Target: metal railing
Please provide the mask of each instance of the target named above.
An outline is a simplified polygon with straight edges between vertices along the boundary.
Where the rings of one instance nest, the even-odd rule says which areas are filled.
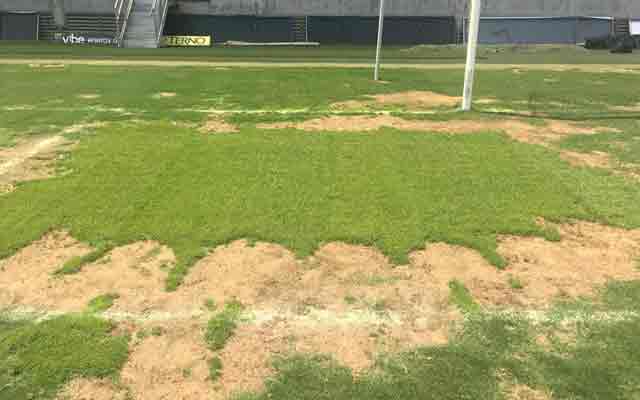
[[[134,4],[134,0],[116,0],[114,7],[115,14],[116,18],[117,36],[118,46],[121,47],[124,45],[124,35],[125,37],[128,21]]]
[[[169,0],[154,0],[153,5],[151,10],[154,20],[154,25],[156,36],[156,44],[160,45],[169,7]]]

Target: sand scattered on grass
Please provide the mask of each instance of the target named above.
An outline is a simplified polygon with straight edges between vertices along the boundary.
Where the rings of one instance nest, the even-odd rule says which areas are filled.
[[[157,336],[150,334],[140,341],[136,340],[132,341],[129,358],[121,373],[121,382],[129,389],[132,400],[177,400],[210,399],[215,395],[213,383],[208,380],[209,376],[208,360],[213,356],[204,342],[203,325],[197,322],[188,321],[165,327],[161,335]]]
[[[213,134],[222,133],[238,133],[238,128],[234,125],[226,122],[222,116],[216,115],[211,115],[202,127],[200,128],[200,132],[205,133]]]
[[[591,152],[587,153],[582,153],[570,151],[561,151],[561,157],[572,165],[575,166],[583,166],[597,168],[605,168],[607,169],[612,168],[611,160],[609,154],[604,152],[596,151]]]
[[[514,384],[516,385],[511,385],[507,391],[507,400],[552,400],[553,397],[550,394],[543,391],[534,389],[526,385],[520,384]]]
[[[2,192],[9,192],[15,190],[15,183],[25,181],[44,179],[52,176],[54,171],[54,163],[58,158],[60,152],[68,148],[72,143],[59,136],[51,136],[53,137],[38,138],[21,141],[15,147],[0,148],[0,188],[4,188]]]
[[[101,97],[101,95],[99,94],[81,94],[77,95],[78,98],[88,100],[97,99]]]
[[[121,388],[116,387],[112,381],[108,379],[96,379],[76,378],[64,386],[56,397],[57,400],[128,400],[128,395],[126,390]]]
[[[161,92],[157,93],[152,96],[154,99],[173,98],[177,96],[177,93],[173,92]]]
[[[256,125],[260,129],[297,129],[311,131],[357,132],[374,131],[383,128],[391,128],[408,131],[423,131],[436,133],[459,134],[471,134],[484,132],[499,131],[505,132],[512,138],[521,142],[546,145],[551,142],[558,141],[570,135],[582,134],[587,135],[606,132],[619,132],[619,130],[606,127],[589,127],[573,124],[565,121],[545,120],[546,126],[533,125],[517,119],[489,120],[484,121],[466,120],[435,121],[427,120],[408,120],[398,117],[387,115],[379,115],[377,116],[332,116],[299,122],[284,122]]]
[[[33,69],[63,69],[67,66],[64,64],[47,64],[31,63],[33,64],[29,64],[29,67]]]
[[[633,112],[640,112],[640,103],[638,103],[634,105],[624,106],[612,106],[608,108],[613,111]]]
[[[99,128],[103,127],[108,124],[104,122],[98,121],[97,122],[76,124],[66,127],[61,133],[68,134],[73,134],[81,132],[87,130]]]

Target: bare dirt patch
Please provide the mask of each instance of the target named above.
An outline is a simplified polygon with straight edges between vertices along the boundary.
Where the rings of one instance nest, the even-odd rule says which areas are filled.
[[[461,317],[449,304],[449,282],[455,279],[464,284],[479,303],[487,307],[538,309],[548,307],[558,296],[573,297],[593,294],[597,287],[611,279],[626,280],[640,278],[636,263],[640,253],[640,230],[631,231],[583,222],[558,225],[562,241],[550,242],[539,238],[506,236],[500,238],[498,252],[508,260],[508,267],[502,271],[491,265],[474,250],[441,243],[428,243],[423,250],[411,252],[408,265],[395,266],[380,252],[371,248],[335,242],[323,245],[311,257],[301,260],[283,246],[259,242],[254,245],[242,240],[218,247],[195,265],[183,284],[175,293],[164,292],[167,265],[174,261],[172,251],[154,242],[140,242],[118,248],[75,275],[56,278],[50,274],[71,257],[85,254],[91,249],[63,232],[53,232],[0,263],[0,307],[25,306],[58,311],[81,311],[90,299],[105,293],[120,294],[110,312],[142,315],[154,311],[167,313],[167,318],[159,322],[142,318],[120,324],[120,331],[132,333],[131,356],[120,376],[125,389],[114,388],[100,381],[73,381],[64,391],[73,399],[80,399],[86,393],[117,397],[123,390],[135,400],[210,398],[223,399],[237,392],[260,390],[266,378],[273,373],[271,362],[274,356],[284,356],[298,352],[327,354],[359,373],[371,367],[377,357],[421,346],[447,343],[450,324]],[[217,355],[222,359],[222,374],[216,382],[209,381],[208,361],[215,355],[207,349],[203,336],[207,315],[203,311],[199,317],[176,317],[181,312],[201,309],[208,298],[220,305],[232,299],[240,300],[247,308],[235,335]],[[514,388],[512,399],[544,399],[543,394],[523,388]],[[163,328],[160,334],[149,333],[156,322]],[[510,282],[515,277],[522,283],[522,287],[513,287]],[[539,224],[552,226],[540,218]]]
[[[616,129],[605,127],[590,127],[582,126],[563,121],[545,120],[546,126],[533,125],[518,119],[488,120],[483,121],[465,120],[436,121],[426,120],[410,120],[388,115],[380,115],[376,116],[332,116],[299,122],[285,122],[269,124],[257,124],[258,129],[297,129],[311,131],[357,132],[374,131],[385,127],[408,131],[421,131],[437,133],[460,134],[470,134],[495,131],[503,131],[512,138],[521,142],[546,145],[551,142],[558,141],[570,135],[587,134],[585,135],[607,132],[620,132]]]
[[[200,129],[200,132],[205,133],[213,134],[222,133],[238,133],[238,128],[234,125],[226,122],[223,117],[214,115],[209,117],[209,118],[205,123]]]
[[[558,296],[576,296],[588,294],[610,279],[640,279],[635,260],[640,256],[640,231],[630,231],[582,222],[557,226],[563,240],[552,242],[533,237],[501,236],[498,251],[510,264],[503,272],[491,265],[475,250],[439,243],[428,244],[424,250],[412,252],[409,265],[393,266],[381,252],[370,248],[331,242],[317,250],[313,256],[300,260],[280,245],[261,243],[251,246],[244,240],[218,247],[193,267],[182,286],[175,292],[165,292],[164,287],[167,271],[175,260],[171,250],[154,242],[140,242],[117,248],[101,260],[86,266],[79,274],[57,277],[50,275],[71,257],[87,253],[91,249],[62,233],[51,233],[0,263],[0,306],[26,306],[50,310],[79,311],[94,297],[108,293],[119,294],[111,312],[145,313],[152,312],[185,313],[201,310],[209,298],[220,304],[236,299],[257,312],[257,321],[271,321],[279,315],[302,316],[311,325],[342,324],[380,324],[380,314],[396,325],[423,332],[423,337],[432,336],[456,317],[449,314],[449,282],[455,279],[465,284],[479,302],[488,306],[545,307]],[[523,283],[523,288],[514,288],[509,282],[514,278]]]
[[[163,289],[167,273],[161,266],[172,263],[174,259],[172,251],[154,242],[141,242],[117,248],[102,259],[85,267],[81,273],[63,276],[53,276],[53,273],[73,257],[84,255],[90,251],[89,247],[76,241],[64,233],[57,232],[48,235],[41,240],[23,249],[15,255],[2,263],[3,270],[0,274],[0,293],[4,294],[0,300],[0,306],[26,306],[50,310],[69,311],[83,311],[91,299],[107,293],[114,293],[120,295],[111,310],[130,312],[144,312],[164,304],[168,295]]]
[[[604,284],[610,280],[630,280],[640,278],[640,274],[635,261],[640,253],[640,230],[631,231],[583,222],[568,224],[558,226],[562,238],[561,242],[550,242],[539,238],[505,237],[501,238],[498,252],[508,260],[509,266],[505,272],[517,277],[525,286],[519,290],[512,290],[515,299],[518,303],[541,306],[548,305],[549,301],[560,296],[574,297],[593,294],[595,288]]]
[[[446,95],[429,91],[410,91],[398,93],[373,95],[365,96],[365,99],[359,100],[351,100],[335,103],[330,106],[331,109],[342,110],[357,110],[373,108],[384,106],[401,106],[409,110],[449,107],[454,107],[461,104],[462,98],[460,97]]]
[[[51,136],[53,137],[40,138],[22,141],[13,147],[5,148],[0,148],[0,186],[5,187],[8,192],[16,182],[44,179],[53,175],[53,166],[58,157],[60,152],[68,148],[72,144],[60,136]]]
[[[582,153],[570,151],[561,151],[561,157],[572,165],[575,166],[583,166],[597,168],[603,168],[608,169],[613,168],[609,154],[604,152],[596,151],[591,152],[587,153]]]
[[[128,400],[128,395],[127,391],[116,386],[111,380],[105,379],[95,379],[77,378],[68,383],[60,392],[56,398],[58,400]]]
[[[378,104],[387,105],[402,105],[410,108],[415,107],[421,108],[448,107],[458,106],[463,101],[461,97],[446,95],[429,91],[410,91],[399,93],[374,95],[369,97],[375,100]]]
[[[130,356],[121,373],[121,382],[129,388],[131,396],[134,400],[176,400],[209,399],[213,398],[215,393],[213,384],[208,380],[209,372],[207,360],[212,356],[204,341],[202,324],[197,322],[185,322],[166,327],[161,335],[150,335],[140,341],[134,341],[130,350]]]

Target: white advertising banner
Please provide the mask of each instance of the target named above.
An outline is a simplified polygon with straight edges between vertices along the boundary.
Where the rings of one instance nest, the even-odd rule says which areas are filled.
[[[630,31],[631,35],[640,35],[640,20],[634,20],[630,21]]]

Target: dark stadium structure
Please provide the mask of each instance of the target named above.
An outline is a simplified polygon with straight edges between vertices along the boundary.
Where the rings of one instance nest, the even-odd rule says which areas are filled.
[[[70,40],[74,43],[106,43],[128,47],[158,47],[162,35],[211,36],[214,44],[229,40],[253,42],[319,42],[323,44],[375,44],[377,30],[378,0],[103,0],[0,0],[0,40]],[[484,0],[479,42],[487,44],[520,43],[581,43],[590,38],[614,33],[618,26],[629,26],[629,20],[640,14],[640,0],[544,0],[533,2],[529,0]],[[467,0],[394,0],[386,8],[384,44],[446,44],[463,42],[466,28]]]

